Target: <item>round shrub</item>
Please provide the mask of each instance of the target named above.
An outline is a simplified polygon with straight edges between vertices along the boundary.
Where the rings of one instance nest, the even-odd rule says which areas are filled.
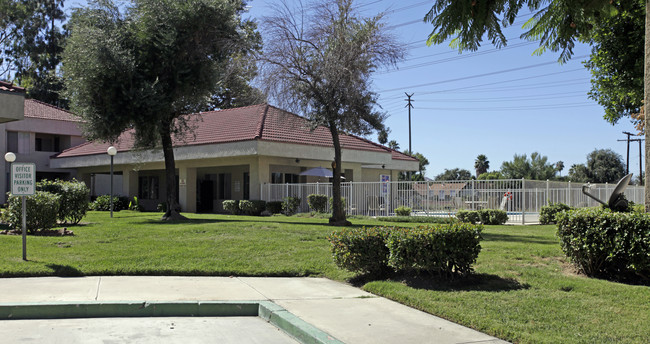
[[[224,200],[222,204],[224,210],[229,212],[233,215],[236,215],[240,213],[239,202],[238,200]]]
[[[507,222],[508,216],[506,212],[502,210],[498,209],[482,209],[478,211],[478,215],[481,223],[485,225],[501,225]]]
[[[239,200],[239,208],[242,213],[253,216],[258,216],[265,210],[266,206],[266,202],[261,200]]]
[[[46,180],[41,181],[36,184],[36,189],[42,191],[54,194],[60,196],[58,215],[58,220],[62,222],[76,224],[80,222],[87,212],[89,205],[88,201],[90,192],[89,188],[82,182],[73,179],[72,181],[64,181],[58,180],[54,181]]]
[[[321,213],[325,213],[327,209],[328,199],[327,195],[317,194],[311,194],[307,196],[307,201],[310,208],[313,211]]]
[[[429,272],[448,277],[470,273],[481,249],[480,245],[482,226],[463,223],[454,223],[456,224],[422,226],[415,228],[406,228],[390,232],[385,243],[390,251],[388,264],[395,269],[414,269]]]
[[[278,214],[282,212],[282,202],[280,201],[271,201],[266,203],[266,210],[272,214]]]
[[[565,204],[561,203],[550,203],[547,205],[542,207],[540,211],[540,215],[539,220],[540,224],[552,224],[556,223],[556,214],[560,213],[560,212],[572,209],[571,207]]]
[[[410,216],[411,214],[411,207],[401,206],[395,209],[396,216]]]
[[[286,197],[283,199],[282,208],[283,212],[288,216],[295,214],[300,206],[301,202],[301,198],[297,197]]]
[[[388,266],[388,261],[389,251],[385,243],[386,236],[394,228],[388,227],[374,227],[368,228],[365,227],[361,228],[345,228],[332,233],[327,237],[331,244],[331,250],[335,264],[341,268],[354,272],[366,273],[376,275],[380,275],[390,270]]]
[[[567,256],[579,270],[589,276],[636,283],[650,283],[650,215],[643,213],[628,213],[614,212],[604,207],[575,209],[556,214],[557,227],[562,249]]]
[[[473,211],[461,209],[462,210],[458,210],[456,214],[456,218],[460,221],[466,223],[474,224],[479,223],[480,219],[478,211]]]
[[[96,198],[90,205],[90,209],[96,211],[110,211],[110,202],[111,198],[110,195],[101,195]],[[128,209],[130,201],[128,197],[122,196],[113,196],[113,211],[117,212],[119,211]]]
[[[49,229],[57,225],[57,217],[59,209],[59,196],[51,193],[40,191],[36,191],[34,195],[26,197],[26,229],[27,233],[32,234],[37,230],[42,229]],[[16,229],[22,229],[22,197],[10,195],[8,199],[8,208],[5,214],[5,219],[9,226]]]

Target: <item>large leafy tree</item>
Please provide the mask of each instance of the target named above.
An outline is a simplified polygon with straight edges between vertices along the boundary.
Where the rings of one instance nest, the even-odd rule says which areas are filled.
[[[376,109],[376,95],[371,89],[370,77],[377,67],[394,64],[403,57],[403,49],[385,29],[381,14],[370,18],[363,17],[354,9],[353,0],[317,0],[304,7],[300,0],[294,8],[284,2],[275,8],[271,14],[262,20],[265,37],[265,48],[261,59],[264,64],[264,81],[270,92],[282,106],[303,113],[311,122],[314,127],[320,125],[327,127],[331,134],[334,148],[333,175],[333,212],[330,223],[338,226],[349,223],[341,206],[341,146],[339,135],[344,132],[366,135],[375,130],[382,130],[385,114]]]
[[[542,155],[537,152],[533,152],[528,159],[526,154],[521,155],[515,154],[513,160],[504,162],[503,163],[500,171],[506,179],[519,179],[523,178],[533,180],[542,180],[553,179],[556,171],[555,167],[549,162],[547,157]]]
[[[474,167],[476,172],[476,176],[477,178],[482,174],[487,172],[489,168],[489,162],[487,158],[484,154],[479,154],[475,160],[474,165]]]
[[[587,161],[585,165],[581,164],[577,164],[572,166],[569,172],[569,178],[571,181],[600,183],[614,183],[625,176],[625,165],[621,156],[610,149],[596,149],[587,155]]]
[[[224,73],[232,61],[254,49],[260,41],[252,23],[241,20],[240,15],[244,9],[244,2],[237,0],[134,0],[124,5],[124,13],[111,0],[90,1],[89,7],[75,10],[70,21],[71,33],[65,50],[63,69],[73,111],[85,120],[87,138],[113,142],[127,129],[133,129],[136,146],[145,148],[162,147],[165,162],[167,199],[168,207],[163,219],[183,218],[178,212],[176,197],[178,190],[175,178],[175,164],[171,136],[182,137],[190,130],[186,115],[211,107],[217,94],[222,90],[227,77]]]
[[[419,160],[418,173],[411,175],[411,181],[425,181],[425,176],[426,168],[429,164],[429,160],[422,154],[417,152],[412,154],[409,150],[405,150],[403,154],[409,155]],[[407,180],[408,173],[400,173],[399,180]]]
[[[616,9],[616,2],[611,0],[466,0],[459,1],[444,0],[435,0],[434,5],[425,17],[425,21],[431,22],[434,28],[428,40],[429,44],[439,44],[453,36],[452,45],[460,50],[477,50],[484,35],[498,47],[506,46],[507,42],[501,27],[512,25],[519,11],[526,5],[530,11],[536,11],[535,16],[525,26],[528,30],[522,36],[529,39],[540,39],[540,48],[536,51],[540,53],[546,50],[557,51],[561,50],[560,60],[565,61],[570,58],[576,40],[588,41],[594,32],[595,25],[599,20],[622,13]],[[645,5],[644,66],[644,104],[650,103],[650,8],[645,1]],[[645,130],[646,143],[645,178],[650,178],[650,130]],[[650,212],[650,183],[646,183],[645,204],[646,212]],[[643,119],[646,127],[650,127],[650,115]]]
[[[0,48],[0,62],[2,69],[0,76],[10,78],[27,89],[27,96],[56,106],[67,107],[67,102],[59,96],[63,89],[63,81],[58,70],[60,64],[66,32],[63,25],[66,18],[63,8],[63,0],[0,0]]]
[[[434,180],[438,181],[453,180],[472,180],[472,175],[470,171],[465,169],[455,168],[453,169],[445,169],[443,173],[439,174],[434,177]]]

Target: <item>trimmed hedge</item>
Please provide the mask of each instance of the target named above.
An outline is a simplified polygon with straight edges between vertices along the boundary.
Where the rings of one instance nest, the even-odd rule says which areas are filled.
[[[259,216],[266,208],[266,202],[261,200],[239,200],[239,210],[243,213],[247,215],[255,216]]]
[[[233,215],[235,215],[239,214],[240,210],[239,205],[239,201],[237,200],[223,200],[222,205],[224,210],[229,212]]]
[[[401,206],[395,209],[394,210],[396,215],[399,216],[410,216],[411,214],[411,210],[413,210],[409,207],[403,206]]]
[[[36,184],[36,189],[42,191],[60,196],[59,208],[57,216],[58,220],[64,223],[70,223],[75,224],[79,223],[86,213],[89,207],[89,198],[90,190],[84,183],[73,179],[72,181],[68,181],[54,180],[56,181],[45,180],[41,181]]]
[[[571,210],[572,208],[566,204],[560,203],[555,203],[549,202],[549,204],[541,207],[539,220],[540,224],[552,224],[556,223],[556,215],[562,211]]]
[[[328,199],[327,195],[319,194],[311,194],[307,196],[307,201],[310,208],[313,211],[321,213],[325,213],[327,211]]]
[[[507,214],[505,211],[498,209],[482,209],[480,210],[459,210],[456,214],[456,218],[462,222],[466,223],[475,224],[480,222],[485,225],[501,225],[507,222],[508,218]]]
[[[48,192],[40,191],[36,191],[34,195],[26,197],[26,230],[28,234],[32,234],[36,231],[42,229],[49,229],[56,226],[59,209],[60,196]],[[22,197],[10,195],[8,199],[8,208],[4,215],[5,220],[11,228],[18,229],[22,229]]]
[[[296,213],[301,203],[301,198],[297,197],[285,197],[284,199],[283,197],[282,209],[284,213],[288,216],[292,215]]]
[[[448,277],[470,273],[481,249],[480,245],[482,226],[463,223],[457,223],[446,225],[421,226],[416,228],[382,227],[343,229],[332,233],[328,238],[330,242],[335,265],[350,271],[375,274],[383,274],[391,268],[398,270],[414,269],[418,271],[424,271]]]
[[[266,203],[266,210],[272,214],[278,214],[282,212],[282,203],[284,202],[278,201],[271,201]]]
[[[387,235],[393,229],[389,227],[376,227],[368,228],[364,227],[362,228],[345,228],[334,232],[327,238],[332,245],[331,250],[335,264],[341,268],[354,272],[365,273],[376,275],[381,275],[389,271],[388,261],[389,251],[385,243]]]
[[[111,199],[110,195],[101,195],[96,198],[90,205],[90,210],[101,211],[110,211],[110,199]],[[124,196],[113,196],[113,211],[116,212],[123,210],[127,210],[130,202],[129,198]]]
[[[447,277],[472,273],[472,266],[476,261],[481,249],[480,245],[482,226],[463,223],[457,223],[448,225],[421,226],[416,228],[408,228],[391,232],[386,243],[390,253],[388,264],[397,269],[412,269],[421,270]]]
[[[585,208],[570,210],[556,214],[558,233],[562,249],[567,256],[579,270],[589,276],[621,281],[627,281],[635,283],[650,283],[650,215],[643,213],[628,213],[614,212],[601,206],[597,208]]]
[[[392,216],[388,217],[377,217],[377,221],[388,222],[416,223],[429,223],[446,224],[455,222],[459,221],[456,218],[450,217],[421,216]]]

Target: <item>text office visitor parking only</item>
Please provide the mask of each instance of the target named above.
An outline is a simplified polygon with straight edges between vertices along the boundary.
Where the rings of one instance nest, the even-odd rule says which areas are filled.
[[[11,170],[11,194],[18,196],[24,196],[33,195],[35,192],[35,163],[12,163]]]

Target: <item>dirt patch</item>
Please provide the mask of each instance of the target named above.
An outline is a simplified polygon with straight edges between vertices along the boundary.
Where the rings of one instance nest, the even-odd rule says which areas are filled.
[[[39,230],[28,234],[34,236],[72,236],[74,235],[73,231],[69,230],[66,228],[59,229],[55,229]],[[0,231],[0,235],[22,235],[22,230],[13,229],[15,230],[6,230]]]

